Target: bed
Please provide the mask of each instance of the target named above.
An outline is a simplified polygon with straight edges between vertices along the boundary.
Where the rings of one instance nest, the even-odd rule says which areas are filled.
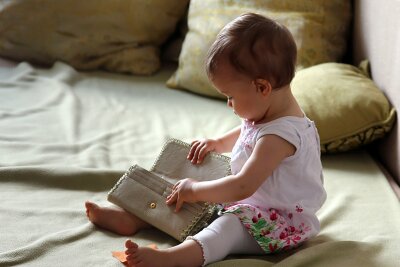
[[[176,72],[177,63],[164,63],[154,75],[144,76],[112,73],[101,70],[89,71],[79,70],[60,60],[48,67],[23,61],[14,61],[2,58],[0,65],[0,266],[123,266],[111,255],[111,251],[122,250],[126,238],[98,228],[87,220],[84,208],[85,199],[108,205],[106,198],[108,192],[129,166],[138,164],[149,169],[165,141],[172,137],[189,142],[195,138],[216,136],[229,130],[240,123],[223,101],[186,91],[168,89],[164,83]],[[237,266],[400,266],[400,250],[399,157],[400,153],[398,121],[391,130],[382,138],[369,145],[339,153],[324,153],[322,157],[327,195],[327,201],[318,213],[321,223],[321,231],[319,235],[293,251],[267,256],[232,255],[222,261],[209,265],[214,267]],[[383,91],[395,108],[400,109],[399,92],[399,39],[397,16],[400,6],[398,1],[389,1],[384,7],[372,0],[354,1],[353,18],[352,60],[356,65],[361,59],[368,58],[373,79]],[[130,237],[142,245],[155,244],[161,248],[176,245],[177,241],[155,229],[147,229]],[[391,27],[382,28],[387,21],[392,21]],[[377,42],[383,37],[388,38],[388,42]],[[378,16],[383,20],[374,20]]]

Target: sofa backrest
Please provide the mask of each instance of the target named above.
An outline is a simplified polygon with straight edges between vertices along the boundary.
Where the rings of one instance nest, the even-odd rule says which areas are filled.
[[[368,59],[370,62],[372,78],[386,95],[399,114],[400,108],[400,21],[399,17],[400,11],[400,1],[396,0],[387,0],[383,1],[369,0],[354,0],[353,56],[353,63],[357,64],[363,59]],[[399,115],[397,115],[396,123],[390,134],[381,141],[376,144],[376,151],[379,158],[393,177],[400,183],[400,138]]]

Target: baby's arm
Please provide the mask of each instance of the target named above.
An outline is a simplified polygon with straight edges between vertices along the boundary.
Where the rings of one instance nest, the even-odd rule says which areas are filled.
[[[234,145],[238,138],[240,134],[240,126],[238,126],[217,139],[207,139],[197,140],[192,142],[190,151],[187,158],[194,164],[200,164],[203,160],[205,156],[208,152],[213,151],[220,153],[231,152]]]
[[[176,210],[179,210],[184,202],[192,202],[203,201],[217,203],[222,203],[233,202],[241,200],[251,196],[272,173],[284,159],[294,154],[296,150],[294,146],[282,138],[275,135],[265,135],[257,141],[253,153],[238,174],[228,176],[212,181],[197,182],[191,179],[185,179],[178,182],[174,187],[173,193],[167,199],[167,204],[172,204],[176,202]]]

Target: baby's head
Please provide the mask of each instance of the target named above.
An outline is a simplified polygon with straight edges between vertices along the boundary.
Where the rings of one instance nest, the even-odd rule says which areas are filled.
[[[272,89],[280,88],[289,84],[294,77],[297,52],[295,41],[288,29],[284,26],[270,19],[260,15],[252,13],[248,13],[240,16],[225,26],[220,32],[209,50],[206,61],[206,68],[207,74],[212,82],[220,73],[220,71],[231,67],[233,77],[237,77],[236,74],[249,78],[251,80],[262,79],[268,82]]]

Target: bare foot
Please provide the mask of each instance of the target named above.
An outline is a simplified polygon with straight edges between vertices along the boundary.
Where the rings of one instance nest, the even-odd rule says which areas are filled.
[[[188,240],[174,247],[168,249],[164,249],[160,250],[147,247],[140,247],[135,243],[128,239],[125,243],[126,250],[125,251],[127,261],[129,266],[134,267],[171,267],[178,266],[197,267],[202,265],[204,260],[203,257],[202,250],[199,244],[192,240]]]
[[[86,212],[87,216],[91,222],[100,227],[121,235],[129,236],[135,233],[139,230],[145,228],[150,227],[150,225],[145,222],[137,217],[129,213],[124,210],[117,207],[101,207],[94,203],[89,201],[85,201]]]
[[[128,239],[125,244],[126,248],[125,253],[127,257],[128,266],[137,267],[166,267],[171,266],[171,259],[166,251],[160,250],[155,249],[147,247],[140,247],[135,243]]]

